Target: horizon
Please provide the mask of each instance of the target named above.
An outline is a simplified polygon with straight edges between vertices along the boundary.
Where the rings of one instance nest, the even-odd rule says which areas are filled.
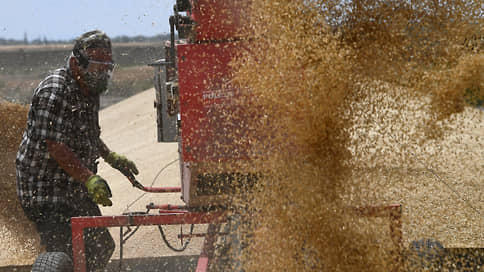
[[[115,2],[107,0],[99,0],[95,2],[86,0],[70,0],[60,1],[46,0],[42,1],[30,0],[18,0],[3,3],[3,7],[0,11],[0,39],[22,41],[27,40],[69,41],[74,39],[83,33],[94,29],[98,29],[103,31],[112,38],[124,36],[131,37],[139,36],[152,37],[169,33],[169,17],[172,13],[175,0],[145,0],[141,1],[129,0],[119,0]]]
[[[27,39],[28,43],[24,43],[25,39],[12,39],[4,38],[0,36],[0,46],[7,46],[11,44],[1,42],[13,42],[12,45],[22,44],[35,46],[36,45],[44,45],[43,41],[47,41],[49,45],[56,44],[65,44],[72,43],[75,38],[71,39],[63,39],[57,40],[44,38],[40,39],[39,38],[33,39]],[[170,36],[170,33],[159,33],[152,35],[138,35],[130,36],[128,35],[110,36],[112,43],[131,43],[142,42],[140,43],[149,42],[158,37]],[[130,41],[125,42],[117,40],[126,38]],[[137,40],[135,39],[140,38],[144,40]]]

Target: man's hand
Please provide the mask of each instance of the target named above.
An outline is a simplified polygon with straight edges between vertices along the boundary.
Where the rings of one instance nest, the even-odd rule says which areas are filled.
[[[85,184],[88,190],[88,192],[93,201],[104,206],[112,206],[112,201],[108,198],[112,197],[111,191],[107,183],[104,179],[97,175],[92,175],[87,181]]]
[[[133,174],[137,175],[139,172],[134,162],[128,159],[124,156],[118,154],[114,152],[110,152],[108,156],[104,160],[114,168],[117,169],[123,173],[127,171]]]

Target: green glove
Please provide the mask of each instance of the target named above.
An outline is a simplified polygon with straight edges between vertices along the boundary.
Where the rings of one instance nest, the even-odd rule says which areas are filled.
[[[88,192],[93,201],[104,206],[112,206],[112,201],[108,198],[112,197],[111,191],[106,181],[101,177],[97,175],[92,175],[85,184],[88,190]]]
[[[104,160],[114,168],[124,173],[124,172],[128,171],[133,174],[137,175],[139,172],[134,162],[128,159],[124,156],[118,154],[114,152],[110,152],[108,156]]]

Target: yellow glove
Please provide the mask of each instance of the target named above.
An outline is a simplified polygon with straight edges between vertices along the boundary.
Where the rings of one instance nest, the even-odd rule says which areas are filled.
[[[112,206],[112,201],[108,198],[112,197],[111,191],[107,183],[104,179],[97,175],[92,175],[85,184],[88,190],[88,193],[95,203],[100,204],[104,206]]]
[[[114,152],[110,152],[108,156],[104,160],[114,168],[117,169],[123,173],[128,172],[137,175],[139,172],[134,162],[128,159],[124,156],[118,154]]]

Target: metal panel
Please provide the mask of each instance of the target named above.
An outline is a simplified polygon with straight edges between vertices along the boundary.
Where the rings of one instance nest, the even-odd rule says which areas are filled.
[[[176,109],[178,105],[172,105],[169,103],[176,103],[177,91],[173,85],[173,83],[166,80],[167,74],[167,63],[163,60],[161,60],[157,63],[150,64],[155,67],[155,74],[154,79],[156,95],[155,106],[157,113],[157,120],[158,142],[177,142],[177,116],[178,112]],[[172,110],[174,106],[176,110]]]
[[[218,43],[214,44],[186,44],[177,46],[180,94],[181,129],[182,143],[182,157],[184,162],[211,161],[233,159],[247,157],[248,138],[244,137],[246,130],[244,107],[237,106],[236,100],[241,97],[242,92],[231,85],[232,72],[229,64],[233,57],[240,51],[241,45],[234,43]]]
[[[218,41],[222,40],[233,39],[241,36],[242,25],[247,24],[247,16],[242,13],[249,11],[248,10],[250,0],[227,0],[223,1],[215,0],[192,0],[192,8],[191,12],[192,18],[195,22],[195,40],[199,41],[204,40]]]
[[[152,214],[146,215],[132,215],[110,216],[72,217],[71,222],[74,271],[77,272],[86,272],[85,244],[83,236],[83,232],[85,228],[100,227],[136,226],[149,225],[168,225],[191,224],[217,224],[226,221],[227,215],[225,211],[197,212],[193,212],[188,211],[184,212],[176,212],[156,215]],[[206,258],[206,253],[200,257]]]

